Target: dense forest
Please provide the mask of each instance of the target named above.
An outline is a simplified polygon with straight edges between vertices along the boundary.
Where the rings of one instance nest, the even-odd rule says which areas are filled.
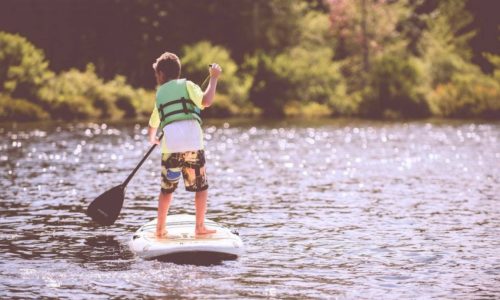
[[[211,1],[179,0],[161,1],[139,0],[1,0],[0,5],[0,121],[19,121],[51,119],[132,118],[147,116],[153,107],[155,82],[151,64],[163,51],[177,52],[183,64],[183,76],[201,84],[207,73],[207,64],[216,61],[224,68],[215,105],[204,113],[209,117],[248,116],[283,117],[319,117],[351,116],[373,118],[423,118],[433,116],[459,118],[500,118],[500,69],[499,24],[494,0],[260,0],[215,0]]]

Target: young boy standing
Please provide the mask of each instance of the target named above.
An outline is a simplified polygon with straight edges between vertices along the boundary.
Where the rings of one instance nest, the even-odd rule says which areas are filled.
[[[200,110],[210,106],[214,99],[218,78],[222,71],[220,66],[216,64],[209,65],[210,79],[206,90],[202,91],[200,87],[192,82],[185,79],[180,79],[181,64],[179,59],[174,53],[164,52],[153,65],[158,86],[156,96],[156,103],[149,121],[148,137],[151,144],[161,144],[162,157],[161,162],[161,191],[159,196],[158,215],[156,234],[157,238],[166,237],[165,223],[171,201],[175,190],[182,174],[187,191],[195,192],[196,226],[195,231],[196,235],[214,234],[215,230],[209,230],[204,223],[207,204],[208,186],[205,168],[205,161],[203,135],[201,125]],[[163,137],[161,141],[155,136],[158,128],[163,131]]]

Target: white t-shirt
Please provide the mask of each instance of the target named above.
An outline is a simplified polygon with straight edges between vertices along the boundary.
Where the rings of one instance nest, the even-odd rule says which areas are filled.
[[[161,142],[161,149],[162,153],[171,153],[193,151],[204,149],[203,134],[202,129],[198,121],[193,119],[194,120],[185,120],[173,122],[165,126],[163,130],[164,136]],[[203,92],[199,86],[190,81],[186,81],[186,87],[190,98],[200,109],[204,108],[202,104]],[[160,119],[158,111],[154,106],[149,122],[149,126],[156,128],[160,126]]]
[[[183,120],[168,124],[163,128],[164,136],[162,140],[162,152],[167,153],[171,153],[191,151],[201,150],[204,149],[203,134],[201,126],[197,120]]]

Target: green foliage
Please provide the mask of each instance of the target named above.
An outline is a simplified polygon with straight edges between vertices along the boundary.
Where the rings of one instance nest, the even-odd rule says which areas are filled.
[[[261,108],[264,114],[268,116],[284,116],[284,106],[291,101],[300,103],[315,102],[321,104],[326,104],[336,110],[342,111],[342,102],[345,98],[345,87],[337,65],[331,61],[333,54],[332,50],[325,47],[308,50],[298,46],[291,49],[275,57],[270,57],[263,54],[259,57],[259,62],[250,97],[257,107]]]
[[[223,93],[227,94],[235,83],[235,76],[238,68],[235,62],[231,58],[228,50],[221,46],[215,46],[207,41],[202,41],[195,44],[183,47],[181,56],[180,56],[183,74],[187,77],[201,85],[202,80],[205,79],[208,74],[208,65],[211,63],[216,62],[224,67],[223,74],[224,78],[224,82],[221,81],[220,85],[218,85],[218,89]]]
[[[360,106],[360,111],[362,115],[380,118],[378,117],[398,115],[404,117],[422,117],[428,115],[428,108],[422,93],[419,89],[419,84],[422,76],[416,62],[410,59],[391,55],[381,57],[374,62],[372,71],[369,78],[369,84],[365,93],[365,98]]]
[[[109,82],[105,82],[96,75],[93,65],[89,64],[84,72],[74,69],[64,72],[53,78],[41,89],[39,93],[43,103],[55,118],[62,119],[109,118],[136,117],[140,115],[144,116],[151,112],[154,100],[154,96],[152,92],[149,93],[142,89],[135,89],[126,84],[126,79],[122,76],[117,76]]]
[[[9,121],[34,121],[48,119],[49,115],[41,107],[26,100],[12,98],[8,95],[4,94],[0,94],[0,122]]]
[[[449,83],[439,84],[430,94],[428,98],[429,103],[432,113],[438,116],[460,118],[500,118],[500,82],[492,78],[483,74],[478,70],[474,72],[456,74]]]
[[[470,53],[467,43],[474,34],[474,32],[463,32],[465,27],[471,22],[471,16],[464,9],[464,2],[455,0],[445,0],[439,2],[437,9],[427,18],[426,23],[428,28],[423,34],[419,46],[426,69],[428,83],[434,88],[440,84],[446,84],[452,80],[454,74],[459,73],[473,72],[475,69],[469,61]]]
[[[483,55],[491,64],[494,68],[493,74],[493,78],[498,82],[500,83],[500,55],[496,55],[489,53],[484,53]]]
[[[52,78],[45,86],[40,89],[39,94],[43,104],[50,112],[53,117],[57,119],[77,119],[94,118],[107,116],[108,109],[107,100],[96,96],[99,95],[98,90],[103,83],[102,79],[98,78],[94,71],[94,67],[89,64],[84,72],[74,69],[62,73]],[[97,105],[94,107],[94,100]]]
[[[235,26],[239,26],[235,39],[239,41],[244,40],[249,40],[248,49],[242,49],[248,54],[253,54],[259,51],[264,51],[272,56],[276,55],[293,46],[301,42],[303,28],[301,28],[301,21],[308,11],[308,1],[257,0],[244,0],[242,1],[237,1],[237,12],[241,17],[236,18]],[[240,10],[246,6],[247,10]],[[244,39],[242,39],[241,33],[243,33]],[[227,26],[227,21],[224,25]]]
[[[97,96],[96,99],[108,99],[108,109],[112,111],[113,103],[119,110],[123,111],[123,117],[130,118],[142,116],[149,116],[154,106],[155,93],[141,88],[136,89],[127,84],[125,76],[115,76],[115,78],[101,86],[99,90],[101,96]],[[116,112],[110,116],[113,117],[121,117]]]
[[[465,11],[463,2],[455,0],[439,1],[437,11],[427,19],[428,30],[424,32],[420,45],[420,50],[422,54],[422,63],[425,69],[427,90],[426,97],[432,114],[437,116],[466,118],[477,117],[494,117],[500,115],[500,81],[496,72],[493,77],[483,74],[478,67],[470,62],[470,50],[467,44],[475,32],[466,30],[472,19],[469,13]],[[489,56],[491,62],[495,65],[495,56]]]
[[[31,43],[27,39],[16,34],[12,34],[0,31],[0,87],[3,92],[16,98],[21,98],[33,100],[36,99],[36,94],[38,90],[53,74],[48,68],[48,64],[42,51],[38,49]]]
[[[52,119],[129,118],[149,116],[154,102],[154,92],[132,87],[124,77],[114,73],[126,74],[133,83],[153,86],[151,62],[167,44],[170,50],[180,54],[183,65],[183,76],[200,84],[208,74],[208,64],[217,61],[223,68],[214,104],[202,114],[211,117],[263,114],[267,116],[315,116],[425,117],[431,114],[447,117],[492,117],[498,115],[500,76],[500,60],[497,55],[484,54],[490,62],[489,75],[484,74],[471,61],[470,44],[477,28],[478,20],[473,20],[465,0],[427,1],[414,0],[391,1],[307,0],[291,1],[273,0],[207,1],[168,1],[157,3],[153,0],[130,1],[119,6],[107,1],[91,4],[109,16],[90,24],[85,13],[90,4],[84,4],[76,11],[71,4],[58,3],[57,9],[69,14],[61,14],[75,22],[71,30],[54,31],[59,35],[55,40],[69,41],[82,47],[81,55],[76,55],[66,47],[49,47],[53,40],[43,38],[40,46],[50,50],[55,68],[67,70],[56,74],[50,71],[43,52],[24,38],[17,35],[0,32],[0,110],[2,118],[26,120],[42,119],[50,115]],[[30,6],[18,7],[24,18],[44,24],[48,17],[57,19],[51,25],[62,21],[50,13],[54,8],[51,4],[34,9]],[[118,38],[107,41],[103,38],[118,30],[126,30],[126,39]],[[67,69],[73,66],[81,66],[88,61],[94,61],[85,70]],[[138,42],[130,45],[130,38]]]
[[[345,84],[339,70],[339,65],[332,61],[334,55],[329,39],[329,21],[327,15],[314,12],[310,12],[299,21],[301,25],[300,38],[300,43],[275,56],[271,56],[261,52],[256,57],[254,81],[250,93],[250,98],[255,105],[260,108],[265,116],[274,117],[281,117],[287,114],[296,115],[297,111],[306,110],[310,113],[314,111],[319,115],[338,113],[344,113],[346,107]]]
[[[240,73],[238,66],[231,58],[229,51],[221,46],[215,46],[207,41],[202,41],[195,44],[187,46],[183,48],[181,58],[183,73],[189,79],[201,85],[203,80],[208,76],[208,64],[215,62],[222,66],[223,72],[217,86],[217,95],[213,105],[210,109],[203,113],[207,116],[226,116],[251,112],[253,108],[251,104],[248,100],[248,91],[252,82],[252,77],[247,74]]]
[[[475,31],[466,30],[472,20],[472,16],[465,8],[466,2],[461,0],[442,0],[438,2],[437,9],[427,17],[426,23],[428,28],[424,34],[422,42],[424,48],[428,47],[433,48],[439,48],[448,53],[453,53],[468,61],[471,55],[469,44],[470,39],[475,35]]]
[[[273,65],[273,61],[271,57],[261,54],[258,60],[257,70],[255,75],[254,82],[250,91],[250,99],[257,107],[261,109],[264,115],[270,117],[278,116],[279,117],[283,116],[283,108],[288,100],[289,102],[287,90],[291,85],[285,76],[277,71]]]
[[[334,41],[335,59],[341,61],[341,71],[346,80],[348,92],[355,94],[364,89],[372,63],[378,57],[386,55],[392,52],[402,52],[407,45],[407,41],[403,39],[398,31],[401,22],[411,15],[408,1],[361,1],[339,0],[329,0],[330,10],[331,30],[335,36]]]
[[[325,104],[321,104],[314,102],[305,103],[295,102],[290,102],[285,105],[284,110],[284,115],[291,117],[303,117],[310,118],[323,117],[327,117],[331,116],[334,112],[329,106]]]
[[[1,119],[22,121],[43,119],[49,116],[54,119],[70,120],[74,119],[135,117],[149,115],[152,109],[154,96],[153,92],[142,89],[135,89],[128,85],[123,76],[116,76],[113,80],[106,82],[98,77],[92,64],[87,65],[85,72],[74,69],[56,75],[48,69],[48,63],[45,59],[42,51],[36,48],[24,38],[17,35],[0,32],[0,84],[2,88],[2,94],[0,104]]]
[[[430,83],[433,88],[440,84],[444,84],[450,82],[455,74],[462,72],[466,72],[470,71],[471,65],[467,63],[456,54],[447,52],[442,49],[438,50],[432,51],[426,61],[427,65],[427,69],[428,79],[430,79]]]

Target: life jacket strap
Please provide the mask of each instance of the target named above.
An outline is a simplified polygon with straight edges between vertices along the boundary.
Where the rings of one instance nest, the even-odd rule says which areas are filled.
[[[162,114],[161,118],[161,122],[162,122],[168,117],[172,115],[178,114],[181,113],[185,113],[184,109],[180,110],[173,111],[169,113],[164,115]],[[201,117],[198,111],[194,110],[189,110],[188,108],[188,113],[194,114],[201,118]]]
[[[194,102],[190,99],[187,99],[183,97],[181,99],[170,101],[159,106],[159,110],[162,123],[169,116],[181,113],[187,114],[191,113],[192,114],[196,114],[199,118],[200,116],[199,112],[193,109],[189,109],[187,105],[188,103],[194,106],[196,106]],[[164,112],[164,108],[171,105],[178,104],[182,104],[183,109],[179,110],[173,111],[166,114]]]

